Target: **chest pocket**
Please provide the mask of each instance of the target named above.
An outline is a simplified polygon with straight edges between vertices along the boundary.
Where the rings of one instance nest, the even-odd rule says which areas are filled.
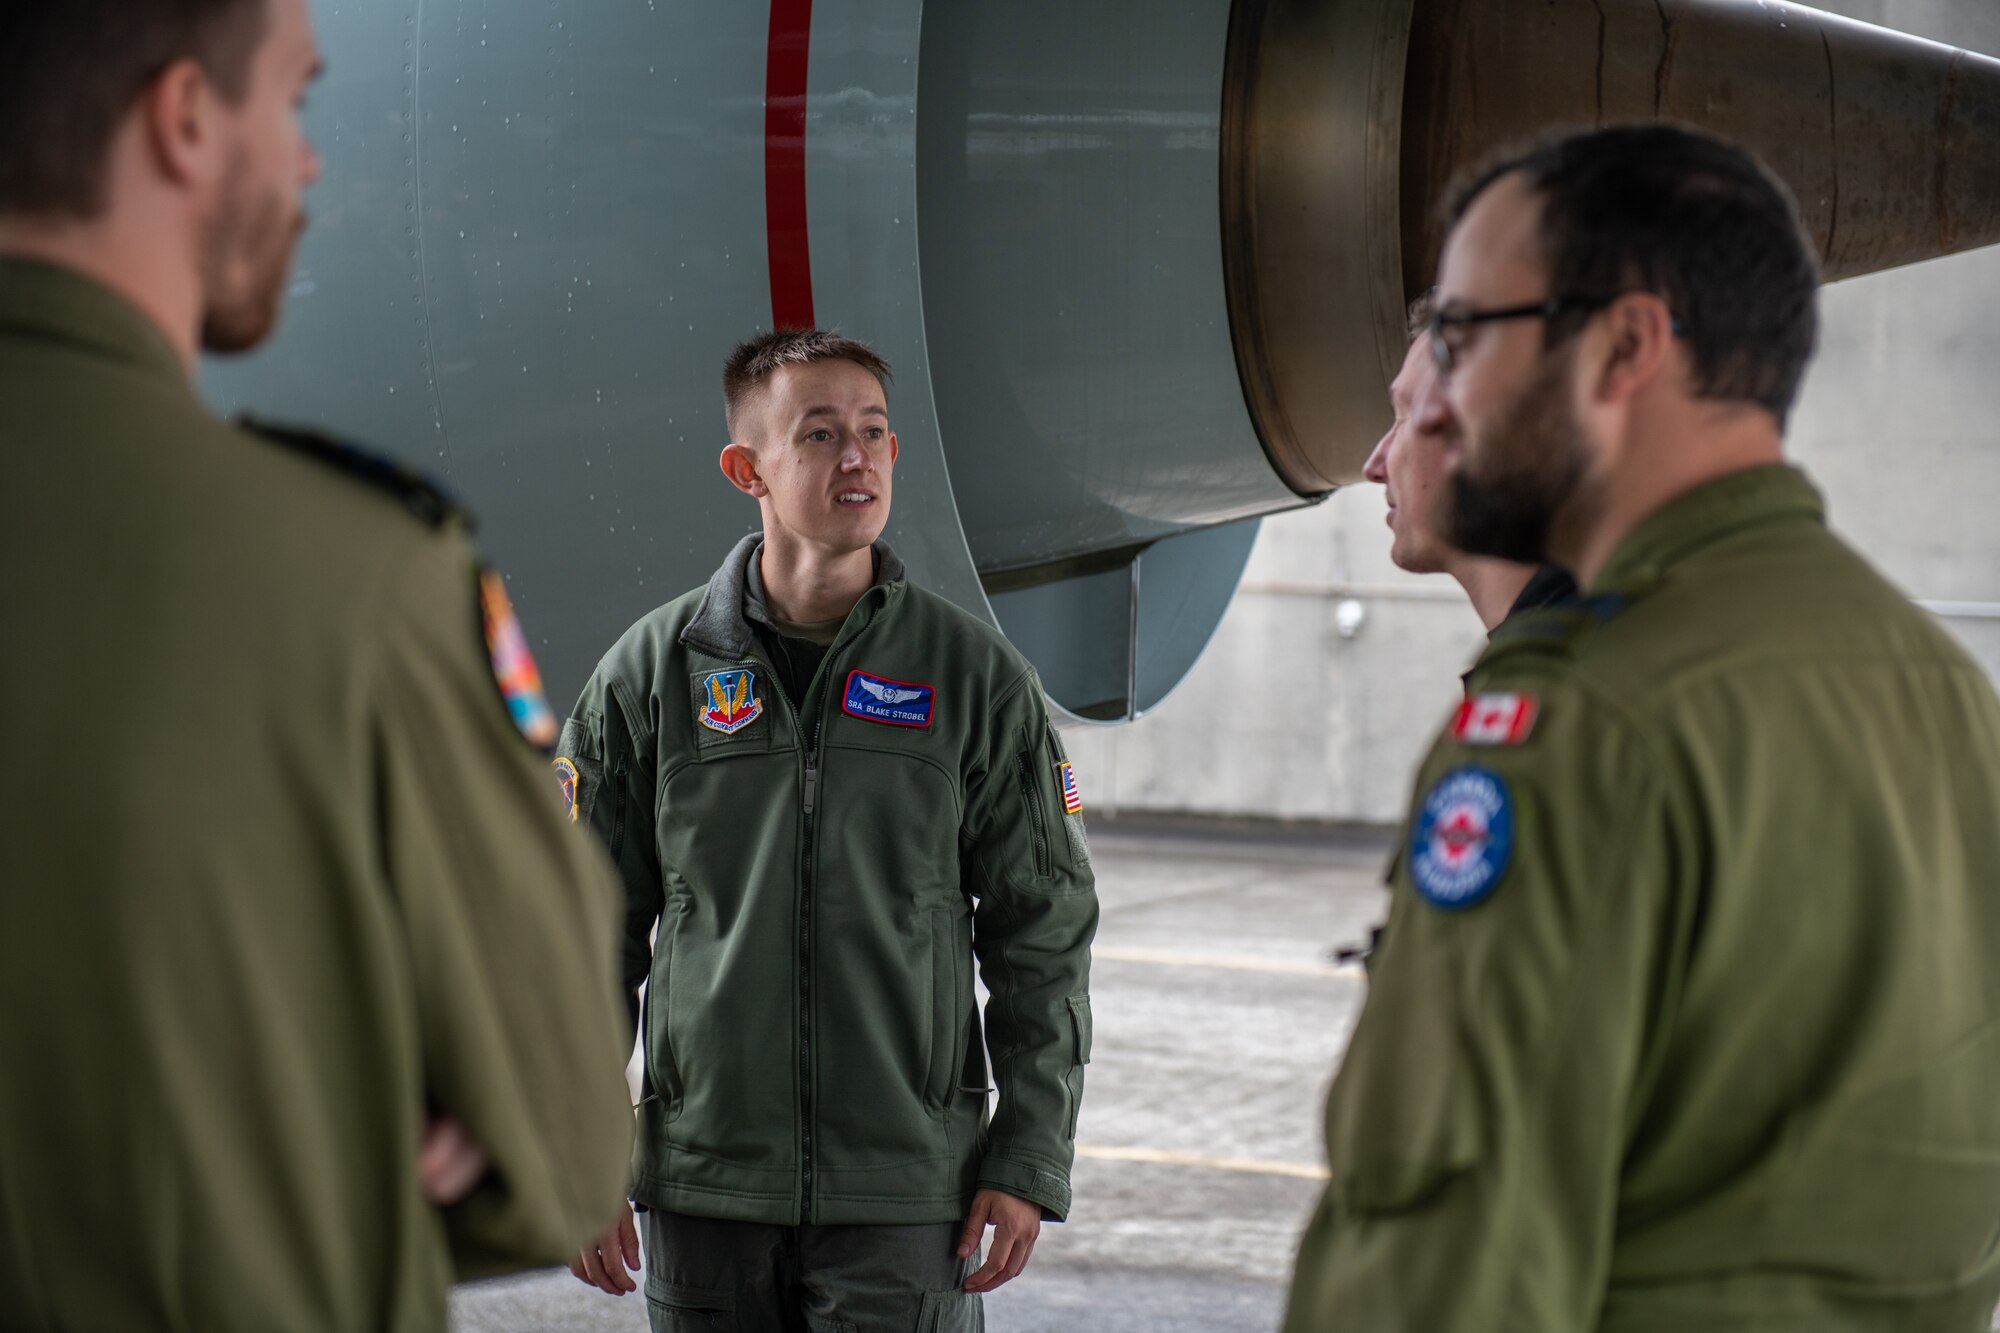
[[[1372,962],[1369,999],[1328,1101],[1326,1124],[1332,1195],[1346,1213],[1357,1216],[1386,1215],[1418,1208],[1479,1161],[1482,1119],[1462,1015],[1466,969],[1452,925],[1418,903],[1406,883],[1399,887],[1380,955]]]

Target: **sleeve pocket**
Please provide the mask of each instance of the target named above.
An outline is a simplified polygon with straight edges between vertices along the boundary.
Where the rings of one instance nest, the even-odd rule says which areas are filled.
[[[1089,995],[1070,995],[1067,1002],[1070,1014],[1074,1047],[1074,1060],[1064,1078],[1069,1095],[1068,1138],[1075,1139],[1084,1081],[1083,1067],[1091,1061],[1092,1019]]]

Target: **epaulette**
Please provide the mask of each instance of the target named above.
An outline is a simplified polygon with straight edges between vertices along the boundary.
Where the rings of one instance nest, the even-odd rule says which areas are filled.
[[[435,479],[396,460],[312,430],[269,422],[246,415],[238,417],[236,424],[257,437],[285,447],[353,476],[395,496],[413,515],[433,529],[456,518],[470,531],[475,525],[474,517]]]

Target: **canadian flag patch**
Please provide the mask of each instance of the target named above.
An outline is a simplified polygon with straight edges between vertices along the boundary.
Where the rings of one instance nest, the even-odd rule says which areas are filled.
[[[1531,733],[1538,714],[1538,702],[1531,694],[1509,693],[1483,693],[1470,696],[1461,704],[1450,730],[1451,739],[1462,744],[1480,746],[1512,746],[1522,744]]]

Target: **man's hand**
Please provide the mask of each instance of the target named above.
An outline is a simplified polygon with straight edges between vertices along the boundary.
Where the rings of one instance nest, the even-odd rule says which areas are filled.
[[[1025,1268],[1039,1235],[1041,1206],[996,1189],[984,1188],[976,1192],[957,1253],[962,1260],[976,1253],[986,1227],[991,1224],[995,1230],[993,1243],[983,1266],[965,1281],[964,1290],[979,1295],[992,1291],[1018,1275]]]
[[[623,1205],[618,1221],[593,1242],[589,1242],[568,1266],[577,1279],[614,1296],[621,1296],[637,1289],[637,1284],[626,1271],[638,1272],[641,1266],[639,1238],[630,1204]]]
[[[446,1207],[462,1199],[486,1173],[490,1164],[484,1149],[453,1118],[441,1116],[429,1121],[420,1149],[419,1164],[420,1184],[426,1198],[435,1206]]]

